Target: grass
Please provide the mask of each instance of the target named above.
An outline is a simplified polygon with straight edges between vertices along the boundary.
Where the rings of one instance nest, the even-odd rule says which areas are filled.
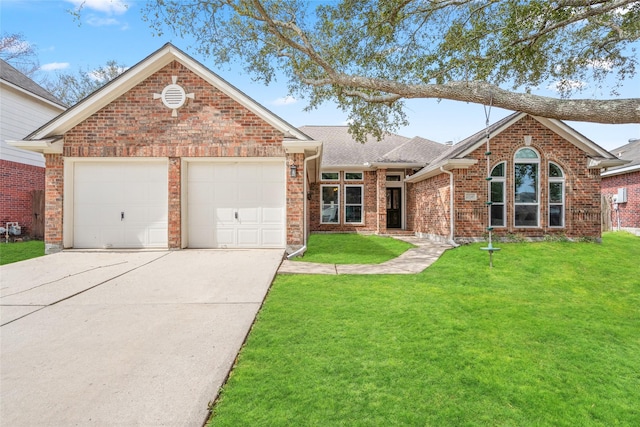
[[[10,243],[0,243],[0,265],[3,265],[29,259],[45,255],[44,254],[44,241],[32,240],[31,241]]]
[[[422,274],[405,276],[340,276],[278,275],[236,365],[214,408],[210,426],[266,425],[273,426],[368,426],[391,425],[450,426],[635,426],[640,424],[640,238],[624,233],[604,234],[602,243],[541,242],[500,244],[503,250],[494,255],[494,269],[488,269],[488,255],[479,249],[482,243],[450,250]]]
[[[309,236],[308,248],[303,257],[293,259],[299,261],[335,264],[378,264],[394,258],[413,247],[411,244],[394,238],[374,235],[362,235],[361,234],[313,234]]]

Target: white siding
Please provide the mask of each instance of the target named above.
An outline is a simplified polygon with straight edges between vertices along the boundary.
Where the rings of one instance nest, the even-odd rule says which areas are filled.
[[[63,107],[55,107],[26,92],[22,92],[1,82],[0,87],[0,159],[26,164],[44,167],[44,157],[40,154],[9,146],[5,140],[18,140],[25,137],[64,111]]]

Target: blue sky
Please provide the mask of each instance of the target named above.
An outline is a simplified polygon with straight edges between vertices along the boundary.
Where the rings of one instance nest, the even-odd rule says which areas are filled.
[[[40,75],[69,72],[101,66],[111,59],[128,66],[134,65],[169,41],[184,50],[213,71],[295,126],[310,125],[345,125],[346,115],[330,103],[312,112],[303,112],[305,101],[288,98],[284,81],[272,83],[269,87],[255,83],[237,67],[215,63],[209,58],[201,57],[190,48],[192,41],[168,34],[160,38],[155,36],[140,16],[144,0],[84,0],[85,8],[79,23],[70,13],[82,0],[0,0],[0,26],[2,33],[21,33],[26,41],[35,46],[41,67]],[[457,142],[484,128],[485,120],[484,106],[444,100],[412,100],[408,102],[410,125],[399,130],[399,134],[410,137],[420,136],[440,142],[452,141]],[[640,138],[640,125],[609,125],[573,122],[566,123],[605,148],[611,150],[627,143],[630,138]],[[640,76],[633,81],[629,81],[619,91],[622,98],[640,97]],[[492,123],[507,115],[509,111],[493,108],[490,117]],[[608,93],[590,92],[587,86],[581,97],[609,98]],[[550,90],[541,90],[539,95],[554,96]]]

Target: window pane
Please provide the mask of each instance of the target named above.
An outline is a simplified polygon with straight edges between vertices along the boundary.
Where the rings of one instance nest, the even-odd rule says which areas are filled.
[[[362,221],[362,207],[360,206],[346,206],[345,209],[345,216],[346,214],[345,221],[348,223],[361,223]]]
[[[494,167],[491,173],[491,176],[494,177],[504,177],[505,175],[505,163],[500,163]]]
[[[549,225],[552,226],[559,227],[563,226],[563,205],[553,205],[549,207]]]
[[[560,182],[553,182],[549,183],[549,202],[552,203],[562,203],[563,201],[563,184]]]
[[[345,172],[345,180],[362,180],[363,178],[363,173],[361,172]]]
[[[552,163],[550,163],[549,166],[549,177],[563,177],[563,175],[562,171],[560,167]]]
[[[345,189],[345,203],[348,204],[361,204],[362,198],[362,188],[360,187],[352,187],[346,186]]]
[[[386,177],[386,181],[393,182],[397,182],[401,181],[401,176],[399,175],[387,175]]]
[[[322,212],[322,223],[338,223],[338,217],[339,219],[338,210],[339,209],[338,205],[323,205]]]
[[[491,208],[491,226],[496,226],[500,227],[505,226],[504,217],[504,207],[503,203],[498,205],[492,205]]]
[[[322,200],[323,204],[337,204],[338,202],[338,186],[323,186],[322,189]]]
[[[504,202],[504,183],[502,182],[491,182],[491,201],[494,202]]]
[[[537,159],[538,157],[537,153],[533,150],[528,148],[523,148],[518,151],[515,156],[516,159]]]
[[[515,203],[538,203],[537,189],[538,164],[514,164],[515,176]]]
[[[339,172],[322,172],[321,175],[321,179],[324,180],[338,180],[339,178]]]
[[[537,212],[537,205],[515,205],[515,226],[530,226],[535,227],[538,225]]]

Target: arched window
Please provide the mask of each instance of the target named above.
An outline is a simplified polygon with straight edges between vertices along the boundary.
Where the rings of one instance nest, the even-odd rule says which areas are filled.
[[[491,211],[490,225],[493,227],[503,227],[507,225],[505,220],[506,216],[505,183],[506,163],[503,162],[496,165],[492,170],[490,175],[492,179],[489,182],[489,186],[491,206]]]
[[[548,179],[549,183],[549,217],[548,219],[550,227],[564,227],[564,214],[565,210],[564,206],[565,200],[565,176],[562,169],[559,165],[550,162]]]
[[[514,225],[517,227],[539,227],[539,165],[540,161],[538,153],[533,148],[522,148],[515,153],[514,160]]]

